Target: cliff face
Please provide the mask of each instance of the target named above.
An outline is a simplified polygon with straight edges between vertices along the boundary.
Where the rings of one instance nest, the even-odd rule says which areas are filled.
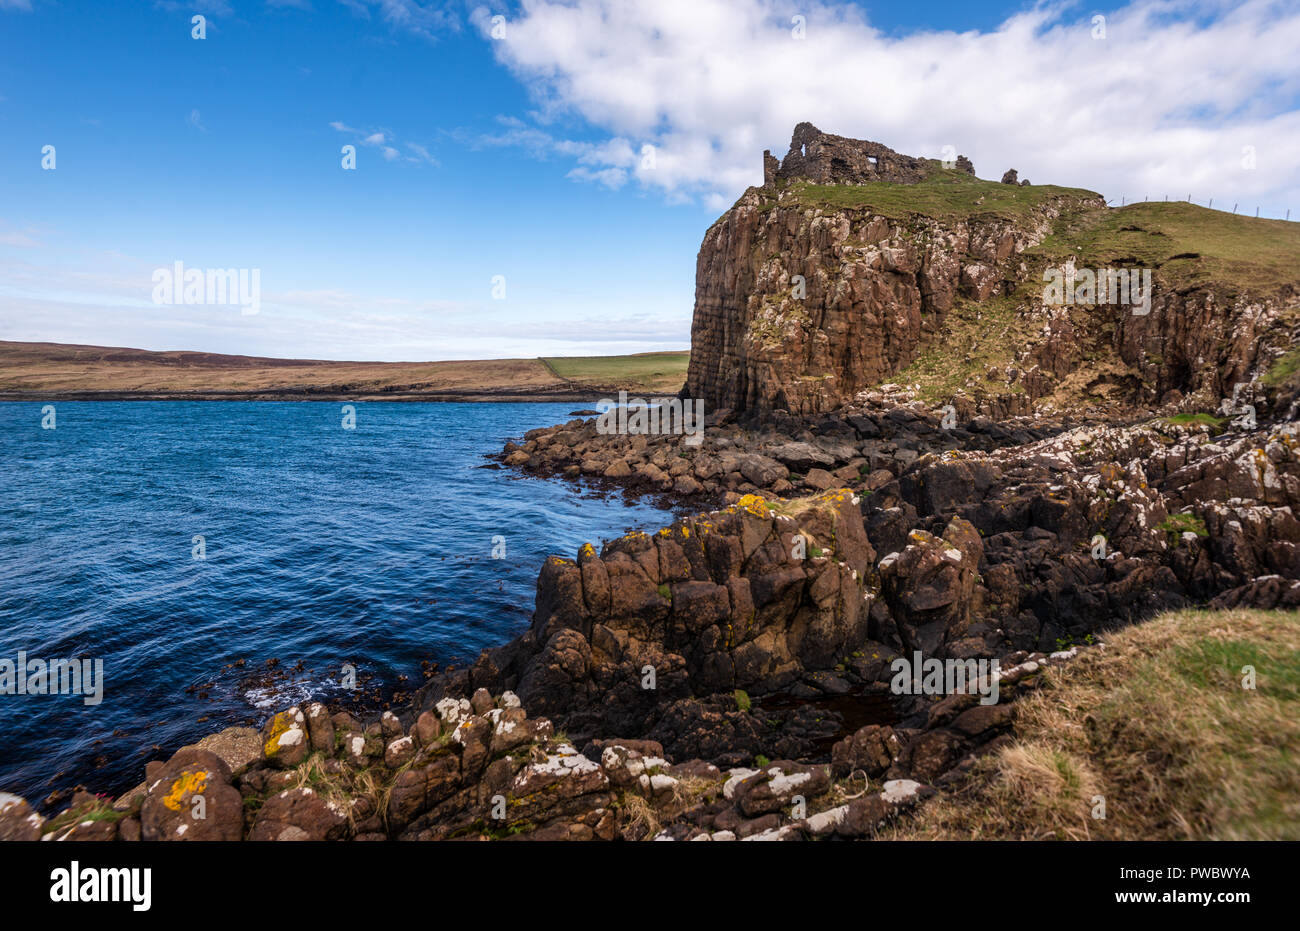
[[[1078,189],[993,183],[976,179],[963,158],[955,169],[901,155],[878,145],[820,133],[801,123],[789,154],[779,166],[765,156],[766,184],[750,189],[706,233],[698,256],[691,362],[684,394],[704,399],[708,409],[759,415],[778,410],[807,415],[838,409],[866,390],[892,380],[919,384],[923,400],[955,404],[961,413],[1030,413],[1041,400],[1064,406],[1103,402],[1150,407],[1171,403],[1212,407],[1266,370],[1300,333],[1300,225],[1238,217],[1181,204],[1139,204],[1115,211],[1099,195]],[[1148,308],[1134,308],[1105,297],[1063,304],[1044,302],[1044,271],[1055,268],[1085,274],[1111,268],[1150,270],[1154,292]]]
[[[813,204],[807,198],[752,189],[707,232],[698,257],[688,396],[705,398],[707,407],[806,414],[835,409],[863,390],[890,378],[916,359],[925,339],[937,337],[957,299],[980,301],[1005,292],[1008,283],[1028,272],[1021,253],[1047,237],[1054,217],[1087,201],[1077,195],[1050,196],[1020,219],[986,216],[943,220],[926,217],[891,218],[864,208],[827,209]]]

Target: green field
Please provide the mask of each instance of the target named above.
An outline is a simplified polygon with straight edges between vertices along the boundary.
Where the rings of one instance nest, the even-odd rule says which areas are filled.
[[[662,393],[676,393],[684,383],[690,355],[689,351],[676,351],[614,356],[541,358],[542,362],[558,377],[577,382],[604,385],[625,385]]]
[[[1212,282],[1232,291],[1248,290],[1260,295],[1294,283],[1300,263],[1300,223],[1241,216],[1182,202],[1143,202],[1116,209],[1090,211],[1060,218],[1053,234],[1028,253],[1059,261],[1073,254],[1087,267],[1152,267],[1158,282],[1171,287],[1191,287]]]
[[[1062,198],[1084,201],[1099,198],[1098,194],[1083,189],[1046,185],[1019,186],[978,179],[962,172],[937,168],[926,179],[916,184],[906,185],[881,182],[847,185],[821,185],[803,181],[794,182],[788,190],[787,197],[793,196],[797,203],[824,208],[864,208],[882,216],[899,219],[917,215],[949,220],[989,215],[1014,221],[1027,218],[1046,202]]]

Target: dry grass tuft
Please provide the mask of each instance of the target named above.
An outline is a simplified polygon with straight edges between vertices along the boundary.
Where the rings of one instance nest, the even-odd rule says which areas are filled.
[[[1015,741],[979,763],[964,785],[924,806],[915,818],[895,826],[887,836],[896,838],[1083,839],[1300,839],[1300,611],[1177,611],[1111,635],[1104,646],[1048,673],[1044,688],[1019,704]],[[1243,688],[1244,667],[1255,669],[1256,689]],[[1097,795],[1105,799],[1105,819],[1093,818]]]

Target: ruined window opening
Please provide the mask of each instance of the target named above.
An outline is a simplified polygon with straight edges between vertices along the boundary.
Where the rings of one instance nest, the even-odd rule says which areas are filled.
[[[877,157],[872,156],[868,156],[867,159],[868,163],[875,167],[878,163]]]

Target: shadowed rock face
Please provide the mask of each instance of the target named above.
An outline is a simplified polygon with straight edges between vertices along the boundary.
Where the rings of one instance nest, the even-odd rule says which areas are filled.
[[[1004,293],[1021,275],[1021,252],[1045,238],[1060,207],[1050,199],[1041,218],[1019,223],[990,216],[944,221],[921,217],[890,219],[863,209],[824,210],[782,200],[771,193],[752,187],[706,234],[698,256],[691,358],[684,395],[704,399],[707,409],[760,414],[783,409],[798,415],[832,411],[901,370],[915,359],[925,339],[936,337],[956,299],[982,300]]]

